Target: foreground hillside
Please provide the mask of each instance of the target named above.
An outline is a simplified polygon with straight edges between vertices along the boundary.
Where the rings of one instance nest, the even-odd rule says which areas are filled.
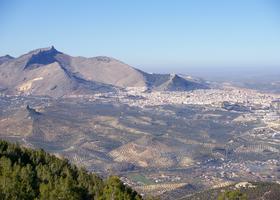
[[[94,174],[89,173],[71,164],[66,159],[60,159],[47,153],[42,150],[33,150],[25,148],[0,140],[0,199],[16,199],[20,200],[43,199],[45,200],[50,199],[73,200],[84,199],[98,199],[102,200],[111,199],[142,199],[139,195],[131,189],[127,187],[116,177],[111,177],[104,181]]]

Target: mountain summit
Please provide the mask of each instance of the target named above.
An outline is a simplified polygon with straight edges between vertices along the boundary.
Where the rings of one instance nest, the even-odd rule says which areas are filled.
[[[178,75],[162,74],[149,74],[134,68],[120,61],[113,58],[102,56],[89,58],[81,57],[74,57],[63,53],[57,50],[53,46],[48,48],[43,48],[34,50],[17,58],[9,56],[0,57],[0,85],[1,91],[10,94],[39,95],[58,97],[71,94],[87,94],[97,92],[115,91],[117,89],[122,89],[134,87],[146,90],[182,91],[198,89],[205,89],[209,87],[203,83],[185,79],[184,77]]]
[[[24,68],[27,69],[34,67],[36,68],[36,66],[47,65],[53,63],[57,61],[56,59],[56,55],[60,53],[52,46],[51,48],[41,49],[40,48],[38,52],[37,50],[35,54],[34,52],[26,64]]]

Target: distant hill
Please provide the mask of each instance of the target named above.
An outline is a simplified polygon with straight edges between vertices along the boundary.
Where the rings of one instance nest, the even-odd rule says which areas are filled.
[[[13,199],[28,200],[37,199],[52,200],[56,199],[67,200],[89,200],[94,199],[105,200],[109,199],[122,200],[139,200],[143,198],[130,188],[126,186],[116,177],[111,177],[104,181],[94,174],[90,173],[71,164],[66,159],[59,159],[56,157],[46,153],[42,150],[33,150],[25,148],[0,140],[0,199]]]
[[[184,78],[183,76],[166,74],[149,74],[134,68],[116,59],[102,56],[90,58],[80,57],[73,57],[58,51],[53,47],[34,50],[17,58],[13,58],[9,56],[0,57],[0,90],[8,94],[43,95],[58,97],[71,94],[88,94],[96,92],[104,92],[133,87],[143,88],[145,90],[176,91],[182,91],[198,89],[205,89],[209,87],[205,83]]]
[[[144,136],[132,142],[126,144],[110,152],[109,154],[115,161],[120,162],[127,162],[131,163],[136,166],[141,167],[157,168],[178,167],[185,167],[191,165],[193,161],[187,154],[184,150],[185,145],[181,143],[177,142],[175,144],[170,140],[163,138],[159,138],[148,136]],[[179,151],[181,155],[175,155]]]

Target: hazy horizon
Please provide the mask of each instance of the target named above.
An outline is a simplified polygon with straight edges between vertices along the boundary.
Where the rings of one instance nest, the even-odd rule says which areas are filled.
[[[223,81],[230,80],[228,81],[239,80],[245,80],[251,78],[258,78],[263,77],[263,79],[271,78],[272,80],[279,79],[280,71],[280,66],[251,66],[247,67],[237,66],[225,66],[227,67],[219,66],[173,66],[160,68],[160,66],[143,66],[136,66],[136,67],[147,72],[152,73],[172,73],[189,75],[213,81]]]

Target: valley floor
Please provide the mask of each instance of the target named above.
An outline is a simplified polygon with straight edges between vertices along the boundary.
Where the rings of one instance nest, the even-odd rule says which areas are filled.
[[[103,176],[114,174],[121,176],[122,181],[131,186],[144,195],[150,194],[159,195],[163,198],[168,199],[172,196],[178,198],[211,188],[219,188],[243,181],[261,181],[276,182],[280,181],[280,95],[260,93],[253,90],[229,87],[222,89],[198,90],[191,92],[155,92],[147,93],[132,88],[125,92],[94,94],[96,95],[68,96],[59,99],[35,96],[11,96],[1,95],[0,100],[0,137],[7,140],[19,142],[29,147],[36,148],[41,148],[60,157],[66,157],[75,163]]]

